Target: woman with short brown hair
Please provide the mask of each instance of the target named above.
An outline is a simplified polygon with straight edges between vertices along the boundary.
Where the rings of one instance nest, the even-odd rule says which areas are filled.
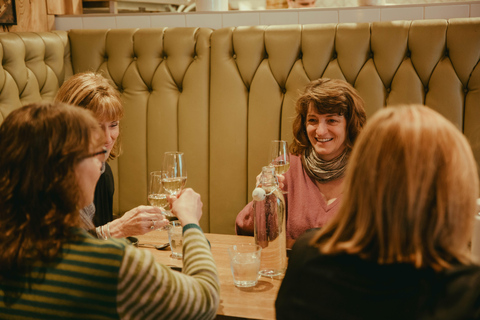
[[[479,188],[476,164],[470,147],[466,139],[453,124],[436,112],[423,106],[385,108],[372,117],[355,144],[346,175],[344,197],[338,214],[320,230],[307,233],[298,240],[293,248],[287,271],[276,301],[277,319],[477,319],[480,315],[480,267],[471,264],[469,247]]]

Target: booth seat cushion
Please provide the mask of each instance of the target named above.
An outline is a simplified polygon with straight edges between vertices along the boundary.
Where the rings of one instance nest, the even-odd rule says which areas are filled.
[[[113,81],[121,94],[126,114],[121,122],[122,145],[124,152],[112,165],[116,184],[114,203],[114,211],[120,214],[139,205],[147,204],[148,175],[150,171],[162,169],[164,151],[185,151],[188,176],[187,186],[193,188],[201,194],[204,206],[201,225],[204,230],[209,231],[208,171],[209,149],[208,143],[209,129],[209,87],[210,65],[210,29],[196,28],[160,28],[154,29],[73,30],[69,32],[74,72],[95,71],[100,72]]]
[[[323,77],[343,79],[353,85],[366,102],[367,118],[383,107],[414,103],[428,105],[452,121],[471,141],[477,161],[480,159],[480,68],[478,64],[480,56],[480,19],[466,19],[405,21],[351,24],[263,26],[227,28],[214,31],[212,37],[211,93],[210,104],[210,211],[212,232],[232,232],[236,215],[251,198],[251,193],[255,185],[255,179],[263,166],[268,164],[268,146],[271,139],[282,139],[292,141],[292,124],[295,102],[301,90],[309,81]],[[225,182],[227,173],[229,183]]]
[[[2,62],[0,68],[0,123],[13,110],[25,104],[44,100],[49,101],[53,99],[59,87],[65,79],[72,75],[72,68],[67,33],[63,31],[56,32],[25,33],[0,33],[0,53]]]

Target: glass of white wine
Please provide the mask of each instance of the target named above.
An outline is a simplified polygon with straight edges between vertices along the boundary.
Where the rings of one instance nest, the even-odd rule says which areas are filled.
[[[290,155],[288,149],[288,145],[287,141],[281,140],[272,140],[270,148],[270,164],[274,166],[276,174],[282,174],[286,173],[289,169],[290,165]]]
[[[148,197],[148,201],[151,206],[162,208],[162,212],[167,219],[171,220],[170,218],[177,219],[170,211],[170,205],[168,199],[168,195],[165,190],[163,186],[163,182],[162,181],[164,177],[163,171],[151,171],[150,174],[150,181]],[[165,229],[164,227],[159,230]]]
[[[290,155],[288,149],[288,145],[287,141],[283,140],[272,140],[270,146],[270,151],[269,160],[271,165],[275,167],[275,174],[285,174],[289,170],[290,164]],[[284,195],[288,192],[283,191]]]
[[[172,196],[176,196],[182,191],[186,184],[187,178],[185,159],[184,153],[180,152],[166,152],[164,156],[163,169],[163,177],[162,181],[165,191]]]

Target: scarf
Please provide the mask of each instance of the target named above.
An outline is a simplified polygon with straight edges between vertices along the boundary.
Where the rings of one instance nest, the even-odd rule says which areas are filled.
[[[326,161],[320,158],[312,147],[305,150],[302,156],[302,163],[308,175],[313,179],[318,181],[322,183],[328,182],[339,178],[343,176],[345,172],[348,160],[350,153],[347,148],[338,156],[332,160]]]

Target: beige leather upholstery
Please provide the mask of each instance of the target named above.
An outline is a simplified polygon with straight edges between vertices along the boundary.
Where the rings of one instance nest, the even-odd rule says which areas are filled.
[[[100,71],[114,81],[121,94],[126,114],[121,124],[123,153],[113,165],[116,184],[115,211],[122,213],[141,204],[147,204],[147,185],[149,171],[162,169],[164,151],[185,151],[188,174],[187,186],[192,187],[203,196],[204,212],[201,223],[204,230],[209,230],[208,171],[209,99],[210,29],[186,28],[159,29],[74,30],[69,33],[72,51],[72,59],[75,73],[91,70]]]
[[[480,19],[454,19],[449,22],[444,20],[407,21],[354,24],[264,26],[229,28],[214,31],[212,36],[211,115],[210,131],[211,151],[210,196],[211,232],[227,232],[233,230],[235,216],[251,198],[251,193],[255,185],[255,178],[263,166],[268,164],[268,148],[270,140],[279,138],[291,141],[295,101],[300,90],[310,81],[322,77],[337,78],[349,81],[359,92],[366,102],[367,118],[382,107],[408,103],[425,104],[440,112],[463,130],[472,143],[477,161],[480,159],[480,81]]]
[[[124,154],[112,164],[116,181],[115,212],[120,214],[140,204],[146,204],[148,171],[161,169],[164,151],[178,150],[186,152],[188,171],[188,185],[201,193],[204,204],[204,215],[200,224],[205,231],[220,233],[233,233],[236,215],[250,199],[256,176],[268,161],[267,156],[269,141],[278,138],[291,140],[295,100],[306,83],[320,77],[341,78],[355,86],[366,101],[367,117],[383,107],[406,103],[421,103],[436,109],[456,124],[472,143],[476,159],[480,161],[480,18],[466,19],[406,21],[356,24],[265,26],[218,29],[186,28],[93,30],[75,30],[68,32],[0,34],[2,61],[0,72],[0,123],[10,111],[32,101],[51,100],[61,83],[72,74],[88,70],[100,71],[113,80],[120,92],[125,106],[125,117],[121,124]]]
[[[59,87],[65,79],[72,75],[72,68],[70,54],[70,49],[66,32],[60,31],[56,32],[30,33],[0,33],[0,53],[2,63],[0,67],[0,123],[13,110],[23,105],[36,101],[53,99]]]

